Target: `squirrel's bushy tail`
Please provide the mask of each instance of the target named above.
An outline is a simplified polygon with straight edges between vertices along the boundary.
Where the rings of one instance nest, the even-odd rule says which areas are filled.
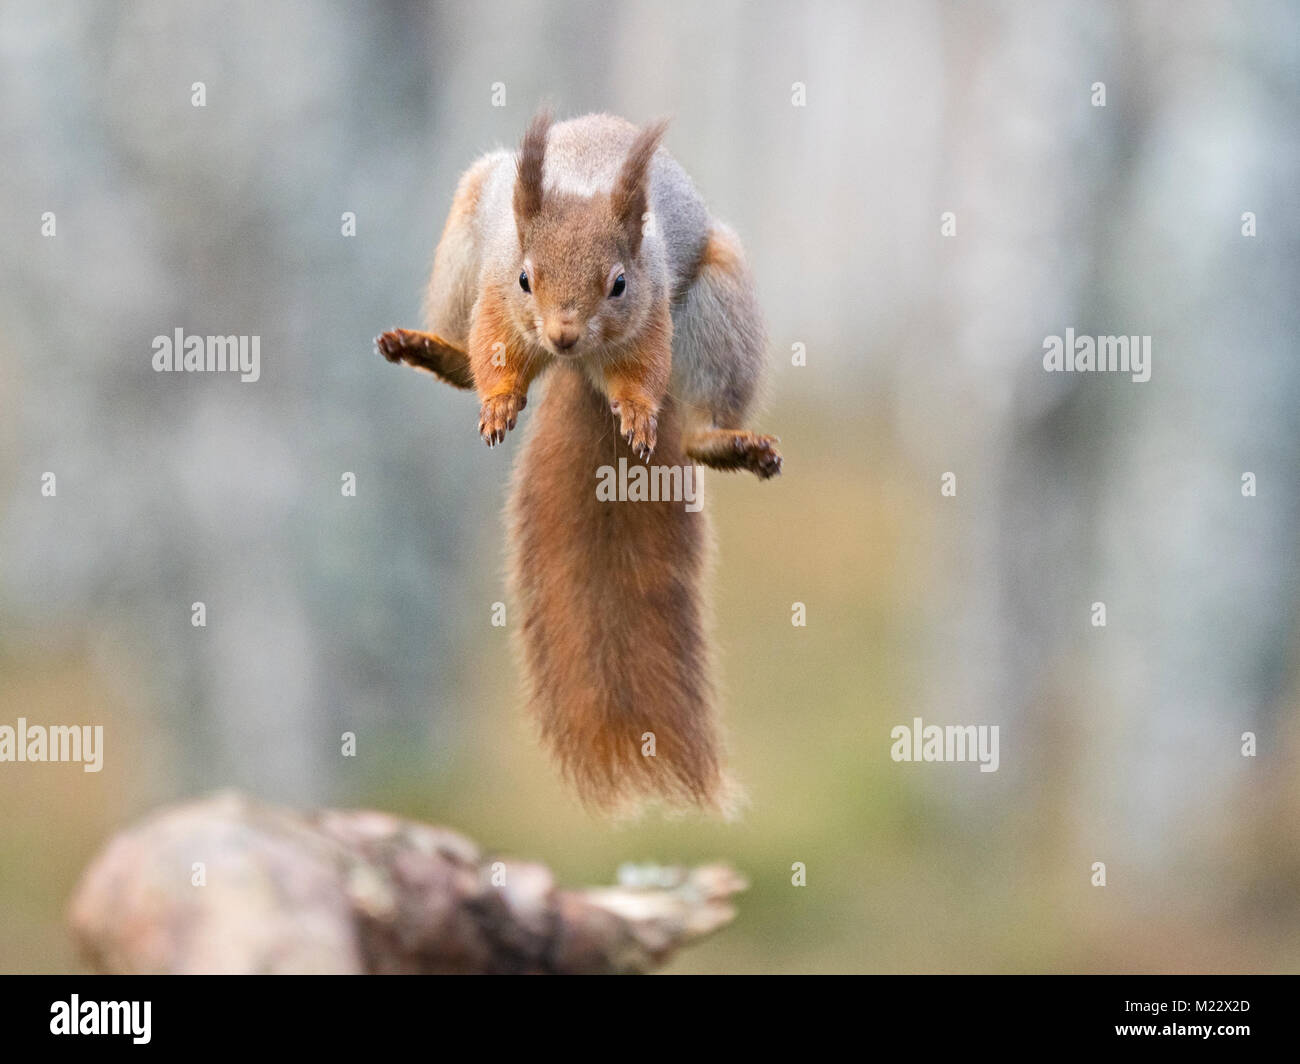
[[[515,471],[510,505],[513,586],[522,612],[522,649],[531,690],[530,704],[544,740],[587,805],[625,812],[652,798],[673,806],[703,806],[728,814],[734,798],[722,769],[703,592],[713,546],[705,511],[689,512],[682,501],[602,501],[597,494],[599,467],[641,466],[619,434],[606,399],[577,371],[555,366],[540,400]],[[684,466],[679,419],[669,400],[661,412],[652,466]]]

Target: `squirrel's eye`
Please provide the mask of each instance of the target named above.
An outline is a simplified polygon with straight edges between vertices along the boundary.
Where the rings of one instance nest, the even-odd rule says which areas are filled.
[[[626,282],[624,274],[620,273],[614,280],[610,293],[610,298],[615,298],[621,296],[624,292],[626,288]]]
[[[519,282],[521,289],[526,293],[531,293],[531,288],[527,273],[526,271],[521,271],[519,278]]]

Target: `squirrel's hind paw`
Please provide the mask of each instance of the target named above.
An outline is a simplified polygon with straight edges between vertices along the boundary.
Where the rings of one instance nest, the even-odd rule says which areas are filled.
[[[777,437],[757,434],[746,430],[711,429],[696,433],[688,438],[686,450],[688,457],[709,467],[722,470],[748,470],[761,479],[767,479],[780,474],[782,470],[783,458],[776,445],[779,441]]]
[[[458,346],[434,334],[404,329],[394,329],[384,333],[375,340],[375,350],[390,362],[405,365],[431,373],[457,388],[468,389],[474,387],[473,378],[466,353]]]
[[[753,472],[761,479],[766,479],[780,474],[782,470],[783,457],[775,445],[778,441],[776,437],[768,436],[759,436],[741,446],[741,450],[745,457],[748,469]]]

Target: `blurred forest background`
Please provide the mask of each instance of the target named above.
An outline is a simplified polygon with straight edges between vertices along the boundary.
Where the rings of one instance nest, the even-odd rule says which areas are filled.
[[[109,833],[161,803],[233,785],[275,802],[378,807],[464,830],[486,847],[548,862],[567,884],[608,881],[622,861],[730,859],[753,881],[734,927],[675,962],[675,972],[1293,970],[1300,966],[1300,817],[1296,550],[1300,528],[1300,201],[1300,10],[1293,3],[479,2],[475,4],[5,0],[0,28],[0,722],[104,724],[105,768],[0,763],[0,971],[54,971],[78,965],[61,922],[75,876]],[[371,339],[389,326],[418,326],[422,285],[458,174],[480,151],[514,143],[541,100],[565,116],[595,110],[674,119],[666,143],[747,246],[770,320],[773,400],[757,424],[782,436],[787,473],[775,483],[712,476],[719,545],[716,609],[733,763],[753,803],[740,824],[651,818],[610,826],[585,815],[538,750],[524,714],[507,631],[490,626],[491,604],[504,597],[500,509],[517,440],[490,452],[476,438],[473,400],[375,356]],[[1001,770],[891,762],[889,729],[912,720],[1001,726]],[[1044,373],[1042,339],[1066,331],[1152,335],[1152,380]],[[262,379],[153,373],[151,340],[176,330],[262,336]],[[358,757],[340,757],[342,732],[357,732]],[[1090,886],[1092,861],[1106,861],[1108,886]],[[41,497],[43,472],[57,473],[58,497]],[[1108,627],[1091,626],[1092,602],[1106,602]],[[207,603],[207,628],[190,626],[194,601]],[[790,625],[794,601],[807,603],[808,627]],[[1240,755],[1245,731],[1258,734],[1258,757]]]

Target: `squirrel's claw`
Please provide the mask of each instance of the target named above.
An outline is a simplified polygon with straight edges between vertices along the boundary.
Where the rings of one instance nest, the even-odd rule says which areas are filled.
[[[758,436],[747,433],[736,437],[736,447],[743,465],[762,479],[768,479],[781,473],[783,461],[782,456],[775,446],[780,438],[772,436]]]
[[[655,447],[657,435],[657,417],[652,408],[644,404],[625,399],[611,401],[610,410],[620,418],[620,432],[634,454],[642,460],[648,462]]]
[[[411,331],[395,327],[376,338],[374,344],[374,350],[388,361],[394,363],[404,362],[404,355],[409,351],[416,349],[423,349],[426,345],[422,337],[418,334]]]
[[[759,436],[753,438],[741,447],[746,459],[747,467],[761,479],[768,479],[781,473],[782,469],[783,459],[775,444],[780,438],[769,436]]]
[[[518,412],[524,407],[526,401],[523,396],[508,394],[486,398],[482,403],[478,428],[481,436],[486,444],[491,448],[503,442],[507,432],[517,425]]]

